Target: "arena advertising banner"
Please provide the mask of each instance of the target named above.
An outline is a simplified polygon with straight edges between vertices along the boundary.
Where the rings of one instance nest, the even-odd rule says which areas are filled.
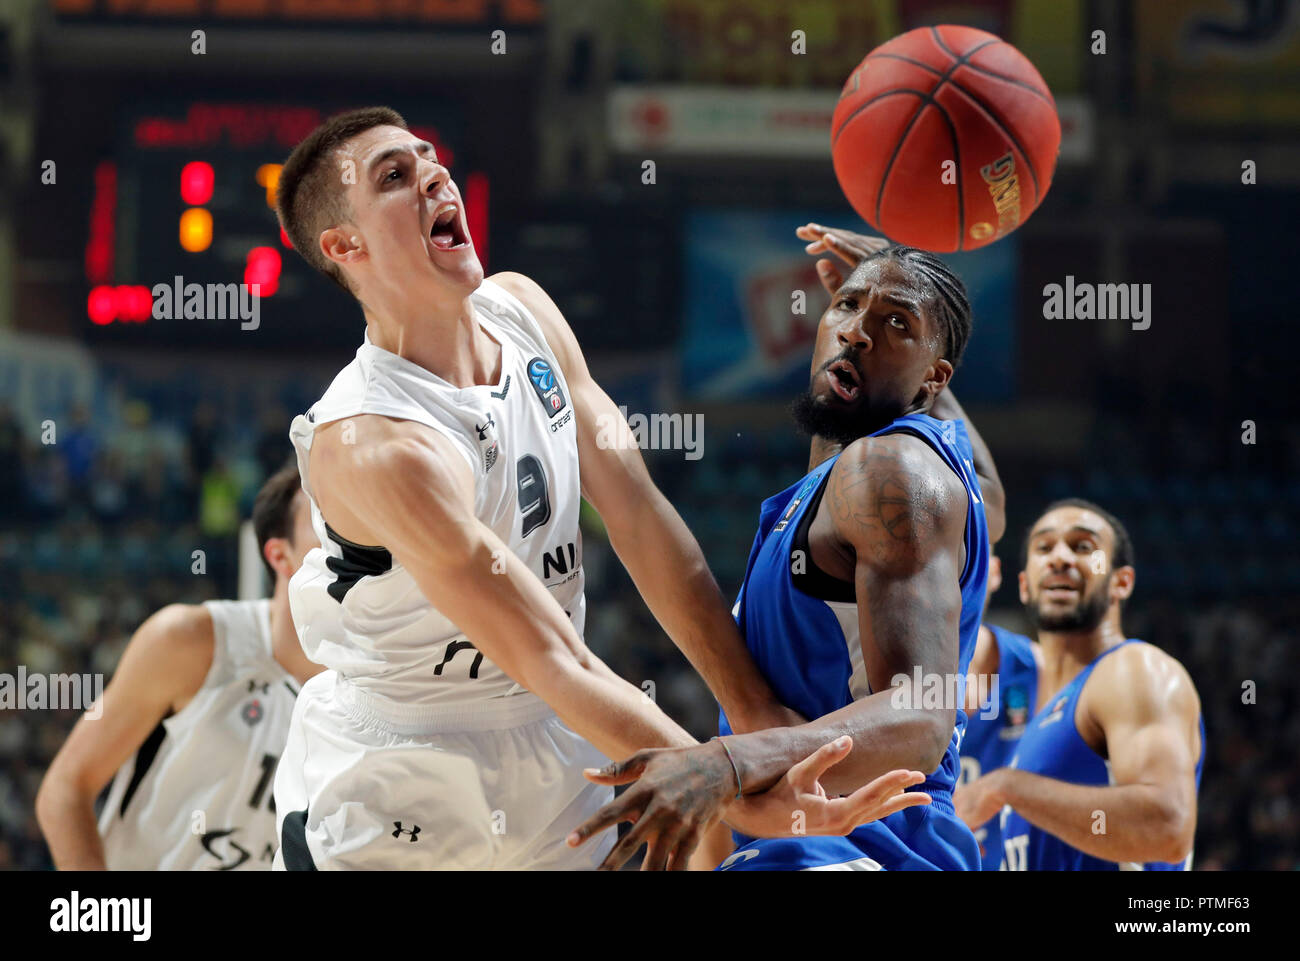
[[[1183,0],[1175,5],[1162,0],[1140,0],[1136,7],[1138,51],[1135,60],[1142,97],[1153,110],[1186,124],[1233,126],[1290,126],[1300,122],[1300,17],[1294,3],[1243,3],[1232,0]]]
[[[1016,46],[1035,64],[1056,96],[1079,93],[1083,50],[1083,0],[885,0],[803,0],[797,4],[782,0],[621,0],[618,21],[617,73],[620,81],[762,86],[839,88],[868,51],[895,36],[916,27],[942,23],[959,23],[994,33]]]
[[[607,116],[610,139],[616,150],[631,154],[651,151],[723,160],[737,156],[787,159],[824,158],[829,152],[829,136],[837,93],[829,90],[788,90],[682,85],[627,85],[614,88],[609,95]],[[1056,105],[1062,132],[1059,161],[1068,164],[1085,163],[1093,157],[1094,129],[1091,101],[1083,97],[1056,97]]]
[[[871,228],[843,211],[815,210],[740,211],[709,209],[692,212],[686,222],[682,393],[703,400],[786,400],[807,386],[815,330],[828,302],[815,271],[815,259],[804,254],[793,230],[807,221],[869,233]],[[1015,291],[1018,258],[1017,235],[980,250],[944,255],[968,287],[975,320],[974,332],[955,382],[964,400],[993,401],[1015,396]]]
[[[206,22],[283,23],[322,25],[328,24],[384,26],[396,23],[436,25],[443,28],[467,28],[487,25],[524,28],[539,26],[544,18],[543,0],[50,0],[55,13],[63,19],[107,22],[160,21],[200,17]]]

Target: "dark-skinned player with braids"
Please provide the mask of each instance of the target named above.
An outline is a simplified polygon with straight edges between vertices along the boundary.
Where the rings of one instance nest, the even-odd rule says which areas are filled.
[[[818,259],[818,272],[832,299],[817,328],[808,390],[793,404],[796,423],[811,438],[808,474],[766,501],[734,613],[751,655],[782,703],[810,720],[800,725],[734,735],[724,712],[719,719],[725,753],[700,747],[642,751],[587,777],[599,783],[632,785],[574,832],[569,843],[578,844],[623,820],[635,822],[602,864],[615,869],[647,843],[655,864],[678,865],[700,848],[691,866],[711,868],[724,853],[717,824],[732,827],[734,850],[719,865],[728,870],[980,869],[979,847],[951,804],[965,722],[961,689],[977,636],[984,599],[989,549],[1004,530],[1003,492],[991,456],[948,389],[973,326],[965,287],[942,260],[924,251],[810,223],[796,230],[811,254],[834,254],[851,268],[846,276],[831,258]],[[912,771],[907,805],[866,825],[835,817],[837,797],[859,791],[888,771]]]

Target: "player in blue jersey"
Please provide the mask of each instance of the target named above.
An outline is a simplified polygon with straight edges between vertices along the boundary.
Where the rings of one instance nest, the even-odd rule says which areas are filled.
[[[986,774],[958,791],[958,810],[968,825],[981,824],[1001,810],[1004,870],[1182,870],[1190,867],[1205,739],[1199,699],[1191,679],[1179,661],[1144,641],[1126,638],[1121,627],[1121,608],[1135,587],[1134,553],[1122,523],[1098,505],[1072,498],[1052,504],[1029,529],[1020,578],[1020,598],[1036,628],[1043,655],[1040,708],[1029,723],[1010,766]]]
[[[765,502],[735,613],[749,651],[782,703],[812,720],[802,725],[733,735],[725,714],[721,719],[722,746],[644,751],[591,776],[602,783],[638,782],[575,832],[574,844],[623,819],[636,821],[604,864],[615,868],[648,842],[647,863],[679,865],[722,815],[736,831],[734,850],[723,869],[979,869],[978,846],[951,806],[965,716],[959,706],[983,606],[990,546],[1003,527],[1001,486],[987,450],[947,388],[971,331],[970,306],[963,285],[940,259],[916,249],[810,225],[799,230],[811,253],[834,252],[855,267],[845,280],[830,259],[817,264],[832,300],[817,329],[809,390],[795,404],[796,420],[812,437],[808,474]],[[828,797],[857,790],[896,769],[924,772],[903,809],[861,826],[827,817]],[[813,784],[786,774],[819,747],[824,755]]]
[[[1040,652],[1031,639],[986,622],[981,627],[967,677],[965,710],[967,726],[960,753],[961,773],[955,804],[961,809],[961,786],[977,779],[983,774],[1009,764],[1028,721],[1035,711],[1038,691]],[[973,829],[980,847],[983,870],[998,870],[1002,859],[1000,819],[995,815],[985,823]],[[987,597],[991,598],[1002,582],[1000,561],[995,555],[990,558]]]

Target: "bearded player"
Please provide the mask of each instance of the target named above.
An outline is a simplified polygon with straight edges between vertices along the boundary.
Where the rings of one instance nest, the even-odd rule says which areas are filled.
[[[799,427],[812,436],[808,474],[764,503],[735,615],[749,651],[780,700],[813,721],[799,726],[728,736],[735,729],[724,704],[720,725],[729,757],[719,760],[705,748],[642,752],[592,777],[605,784],[638,782],[574,834],[576,845],[619,820],[636,821],[604,863],[617,868],[646,840],[661,846],[679,843],[683,823],[724,808],[737,845],[721,869],[979,869],[976,839],[953,811],[952,794],[959,772],[958,751],[965,722],[959,699],[983,611],[990,547],[1003,528],[1002,490],[991,458],[947,388],[971,332],[971,311],[964,287],[943,262],[928,253],[810,224],[798,231],[811,253],[834,252],[855,267],[844,281],[829,258],[817,263],[832,300],[818,327],[808,391],[795,404]],[[785,780],[789,766],[830,740],[848,754],[821,780],[827,794],[849,792],[894,768],[928,772],[912,794],[924,801],[841,836],[817,836],[781,795],[762,793]],[[934,700],[910,685],[916,675],[958,695]],[[735,773],[744,800],[722,795]]]
[[[1199,698],[1191,678],[1177,660],[1147,642],[1125,637],[1120,611],[1133,592],[1136,573],[1132,544],[1123,523],[1104,509],[1080,498],[1051,504],[1032,526],[1026,538],[1019,581],[1020,599],[1036,628],[1042,655],[1040,708],[1027,725],[1010,765],[985,774],[958,791],[958,811],[969,825],[982,824],[1001,810],[1002,870],[1190,870],[1205,740]]]

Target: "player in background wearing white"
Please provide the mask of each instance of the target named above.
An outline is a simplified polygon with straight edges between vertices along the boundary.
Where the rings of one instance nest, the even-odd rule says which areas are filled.
[[[281,221],[298,252],[360,301],[367,337],[351,363],[291,432],[322,548],[310,553],[291,587],[291,602],[305,650],[328,669],[303,688],[275,786],[282,841],[276,864],[288,869],[589,868],[599,863],[608,844],[575,851],[563,843],[569,832],[613,796],[611,788],[586,782],[581,771],[644,747],[691,746],[695,741],[636,688],[613,673],[582,643],[585,612],[578,513],[582,495],[600,512],[613,546],[658,621],[744,730],[797,722],[756,671],[696,541],[651,480],[626,421],[590,375],[575,336],[547,294],[525,276],[504,272],[485,280],[465,224],[461,196],[435,151],[388,108],[371,108],[332,117],[296,147],[280,173],[277,203]],[[679,869],[710,822],[684,824]],[[669,848],[650,847],[646,866],[664,868]],[[858,800],[861,817],[873,817],[881,804]],[[735,781],[709,785],[711,791],[736,793]]]
[[[271,785],[298,689],[321,668],[305,658],[289,615],[288,584],[307,551],[316,544],[306,499],[300,490],[296,467],[288,466],[268,479],[257,496],[253,519],[262,556],[275,584],[271,599],[170,605],[156,612],[137,629],[102,697],[102,716],[80,719],[49,768],[36,798],[36,814],[57,868],[64,870],[269,870],[277,842]],[[94,811],[95,799],[114,777],[98,826]]]

